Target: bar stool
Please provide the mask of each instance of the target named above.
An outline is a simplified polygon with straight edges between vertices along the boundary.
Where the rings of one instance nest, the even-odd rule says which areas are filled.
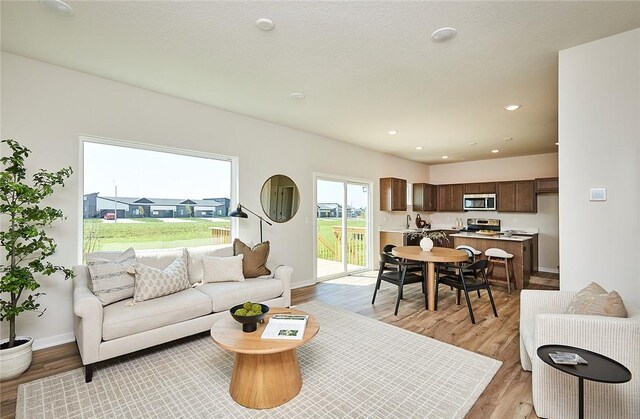
[[[457,250],[461,250],[466,251],[469,255],[469,262],[475,262],[476,259],[481,255],[482,255],[482,252],[470,246],[466,245],[460,245],[456,247]]]
[[[511,281],[513,281],[514,289],[518,290],[515,280],[515,273],[513,265],[513,255],[499,248],[488,248],[485,252],[489,262],[488,275],[489,280],[494,280],[493,275],[494,268],[497,263],[505,267],[506,279],[506,283],[509,294],[511,291]]]

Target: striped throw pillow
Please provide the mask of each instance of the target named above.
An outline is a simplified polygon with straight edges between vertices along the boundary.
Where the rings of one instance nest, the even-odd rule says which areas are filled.
[[[134,293],[134,276],[128,272],[128,269],[136,263],[136,256],[133,248],[129,248],[117,256],[108,259],[91,254],[87,254],[86,259],[91,279],[90,284],[92,292],[96,295],[101,302],[103,306],[122,300],[133,297]]]

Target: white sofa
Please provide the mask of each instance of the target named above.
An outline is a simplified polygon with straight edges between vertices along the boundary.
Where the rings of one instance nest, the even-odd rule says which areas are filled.
[[[133,304],[131,299],[123,300],[103,307],[100,301],[89,288],[90,276],[86,265],[75,266],[74,290],[73,295],[74,330],[82,361],[85,366],[86,383],[91,381],[95,363],[177,339],[209,330],[217,319],[226,315],[231,307],[246,301],[259,302],[272,306],[291,306],[291,278],[293,271],[292,267],[267,263],[271,273],[270,277],[248,278],[242,282],[229,282],[209,283],[184,290],[177,293]],[[192,284],[201,282],[203,276],[202,255],[223,256],[233,256],[233,251],[230,245],[187,248],[187,262],[189,279]],[[139,262],[162,270],[184,253],[183,249],[138,250],[135,257]],[[99,252],[100,256],[108,258],[121,252]]]
[[[622,318],[588,315],[564,314],[566,307],[577,292],[555,291],[523,290],[521,294],[520,325],[520,358],[523,369],[532,371],[533,404],[537,415],[544,418],[576,418],[577,412],[578,378],[552,368],[537,357],[536,351],[538,347],[548,344],[559,344],[573,346],[596,352],[611,358],[625,365],[632,372],[632,380],[624,384],[607,384],[584,380],[585,397],[584,401],[585,417],[596,418],[640,418],[640,310],[625,303],[629,318]]]

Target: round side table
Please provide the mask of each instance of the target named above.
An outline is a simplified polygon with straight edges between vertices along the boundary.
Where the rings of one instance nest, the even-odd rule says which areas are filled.
[[[615,384],[629,382],[632,376],[630,371],[625,366],[614,360],[603,355],[587,350],[565,345],[542,345],[537,350],[537,356],[544,362],[550,366],[565,373],[578,377],[578,396],[579,418],[584,419],[584,379],[598,382]],[[576,353],[588,362],[588,364],[569,365],[563,364],[555,364],[548,354],[557,352],[555,351]]]

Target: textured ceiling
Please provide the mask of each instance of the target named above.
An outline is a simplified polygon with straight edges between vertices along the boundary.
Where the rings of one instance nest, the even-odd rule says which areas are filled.
[[[189,1],[185,2],[67,1],[76,10],[73,18],[55,15],[34,1],[2,1],[2,50],[16,54],[244,114],[429,164],[554,152],[557,139],[557,75],[559,50],[640,27],[640,2],[323,2],[235,2]],[[445,26],[457,27],[458,35],[451,42],[437,44],[430,41],[431,32]],[[276,22],[274,31],[264,32],[255,28],[255,21],[263,16]],[[289,98],[290,92],[303,92],[307,98],[299,102]],[[523,104],[516,112],[504,111],[505,104]],[[386,133],[393,129],[400,131],[393,137]],[[488,152],[495,148],[502,150],[498,155]]]

